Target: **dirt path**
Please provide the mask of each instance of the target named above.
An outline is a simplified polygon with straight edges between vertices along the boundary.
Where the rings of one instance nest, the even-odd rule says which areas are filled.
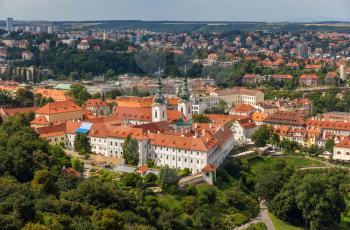
[[[261,222],[265,224],[266,225],[268,230],[275,230],[273,223],[268,214],[268,211],[264,201],[261,201],[260,204],[260,210],[258,216],[249,222],[241,226],[234,229],[235,230],[242,230],[249,227],[250,225]]]

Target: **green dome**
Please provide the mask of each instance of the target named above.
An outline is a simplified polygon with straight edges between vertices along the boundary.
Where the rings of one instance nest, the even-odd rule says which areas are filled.
[[[180,97],[182,101],[188,101],[190,98],[190,93],[188,88],[188,84],[187,77],[185,77],[183,81],[181,86],[181,90]]]
[[[155,96],[153,100],[154,103],[157,104],[165,104],[165,98],[163,94],[162,93],[162,84],[160,79],[159,77],[157,87],[157,91]]]

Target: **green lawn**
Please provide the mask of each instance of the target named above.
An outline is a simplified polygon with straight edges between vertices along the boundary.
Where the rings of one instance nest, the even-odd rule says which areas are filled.
[[[269,217],[270,217],[274,225],[276,230],[302,230],[304,229],[300,227],[296,227],[285,222],[278,219],[271,213],[269,213]]]
[[[308,159],[302,156],[287,156],[285,157],[265,157],[258,159],[252,160],[251,165],[251,170],[253,174],[258,175],[259,175],[263,167],[267,166],[265,165],[270,165],[279,161],[280,161],[284,160],[288,165],[293,167],[296,169],[304,167],[315,166],[323,166],[324,164],[318,161],[314,160]]]
[[[267,230],[267,228],[265,224],[263,223],[255,223],[257,224],[253,224],[249,226],[250,227],[243,229],[246,230]]]
[[[342,215],[341,222],[338,226],[340,230],[345,230],[350,228],[350,211],[343,213]],[[350,201],[349,196],[346,200],[347,206],[350,207]]]

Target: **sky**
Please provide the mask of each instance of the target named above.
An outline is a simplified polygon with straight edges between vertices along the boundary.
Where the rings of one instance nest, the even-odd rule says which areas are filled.
[[[13,17],[18,20],[97,20],[126,20],[130,19],[145,20],[212,21],[262,21],[271,22],[294,21],[316,21],[335,20],[350,21],[350,0],[0,0],[0,20],[4,20],[7,17]]]

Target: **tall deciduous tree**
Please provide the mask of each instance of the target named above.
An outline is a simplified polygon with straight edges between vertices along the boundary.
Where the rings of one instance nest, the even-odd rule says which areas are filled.
[[[138,165],[139,161],[139,149],[137,140],[133,138],[129,135],[125,140],[123,146],[123,156],[126,164],[134,165]]]
[[[253,140],[256,146],[259,147],[265,146],[269,141],[271,138],[273,133],[272,129],[268,126],[266,125],[262,125],[255,131],[252,137]]]
[[[165,167],[161,168],[159,175],[159,179],[161,184],[163,187],[167,187],[172,185],[176,185],[179,179],[178,175],[177,174],[175,169],[169,168],[170,167],[166,165]]]
[[[344,196],[341,190],[341,184],[348,180],[346,173],[340,170],[330,170],[326,172],[315,171],[311,172],[300,171],[294,174],[291,179],[274,198],[269,205],[270,210],[281,219],[295,224],[306,225],[312,230],[320,229],[325,226],[332,226],[340,222],[341,218],[341,213],[345,211],[346,207]]]
[[[89,139],[86,134],[77,134],[74,141],[74,150],[78,152],[80,153],[78,154],[85,155],[91,153],[91,147]]]

